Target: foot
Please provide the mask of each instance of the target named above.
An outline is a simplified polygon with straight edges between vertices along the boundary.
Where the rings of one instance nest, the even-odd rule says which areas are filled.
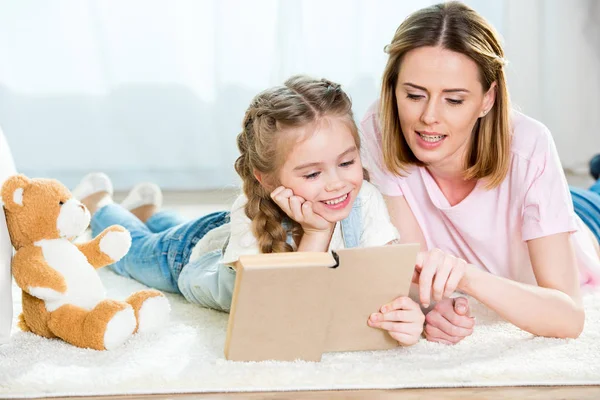
[[[108,204],[112,203],[113,187],[111,180],[105,173],[90,173],[83,178],[77,186],[72,191],[73,196],[84,204],[89,209],[91,216],[100,208]]]
[[[159,186],[153,183],[140,183],[133,188],[121,203],[123,207],[131,212],[143,222],[145,222],[161,208],[163,199],[162,192]]]

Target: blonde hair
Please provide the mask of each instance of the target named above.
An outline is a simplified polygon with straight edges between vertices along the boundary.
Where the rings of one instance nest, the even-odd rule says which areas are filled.
[[[481,83],[485,92],[489,90],[493,82],[497,83],[495,102],[492,108],[476,122],[470,147],[466,153],[464,179],[488,178],[485,187],[492,188],[498,186],[506,176],[508,170],[510,149],[509,98],[504,69],[506,63],[503,50],[497,33],[487,21],[475,11],[461,2],[451,1],[422,9],[410,15],[398,28],[392,41],[385,49],[389,56],[383,76],[380,105],[380,114],[383,154],[386,167],[395,174],[400,175],[411,165],[423,166],[422,161],[418,160],[407,144],[400,126],[397,101],[395,93],[402,60],[405,54],[414,49],[427,46],[440,47],[469,56],[478,66]]]
[[[270,197],[270,190],[262,186],[255,176],[255,171],[269,177],[274,177],[285,160],[286,148],[281,144],[288,134],[290,128],[299,128],[315,122],[326,116],[335,116],[344,118],[352,133],[358,149],[361,146],[357,128],[353,117],[351,100],[338,84],[325,79],[316,80],[305,76],[294,76],[287,80],[284,85],[271,88],[258,94],[252,101],[246,112],[243,122],[243,130],[237,137],[237,143],[240,154],[235,163],[235,168],[243,182],[243,190],[248,200],[244,211],[252,223],[253,234],[257,237],[260,253],[272,253],[292,251],[292,247],[286,241],[288,233],[282,224],[286,215]],[[290,220],[293,236],[303,234],[299,224]]]

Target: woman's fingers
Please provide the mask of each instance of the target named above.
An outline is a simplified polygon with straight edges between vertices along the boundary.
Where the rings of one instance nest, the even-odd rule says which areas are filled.
[[[454,291],[455,291],[463,277],[465,273],[466,267],[466,263],[464,260],[456,258],[456,263],[449,276],[447,279],[446,285],[444,291],[444,298],[450,297]]]
[[[431,296],[432,286],[434,277],[443,260],[444,253],[441,250],[433,249],[424,257],[419,279],[419,294],[421,303],[425,308],[429,307]]]
[[[452,323],[443,316],[437,311],[433,310],[427,314],[426,319],[426,325],[431,325],[436,328],[443,332],[447,335],[453,337],[459,337],[463,338],[472,334],[473,330],[472,328],[466,328]],[[469,317],[461,317],[464,318],[471,318]]]
[[[445,254],[441,259],[440,264],[435,275],[432,288],[433,296],[434,301],[441,301],[445,293],[445,289],[447,285],[448,278],[453,270],[457,258]]]
[[[446,334],[433,325],[425,325],[424,334],[425,334],[425,338],[429,341],[441,343],[448,345],[452,345],[458,343],[463,338],[457,337],[453,337]]]

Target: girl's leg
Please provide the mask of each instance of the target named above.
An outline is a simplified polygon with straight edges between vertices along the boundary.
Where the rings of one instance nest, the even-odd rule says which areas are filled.
[[[162,210],[153,214],[146,222],[146,226],[153,232],[161,232],[168,229],[186,222],[184,218],[177,213],[173,211],[166,211]]]
[[[120,274],[131,277],[151,287],[170,292],[179,293],[177,282],[182,268],[189,260],[191,252],[196,244],[206,233],[228,221],[228,213],[213,213],[195,220],[177,225],[157,233],[151,232],[149,228],[136,217],[119,205],[111,204],[98,210],[92,220],[93,235],[96,235],[111,224],[120,224],[130,231],[132,238],[132,245],[128,254],[112,267]]]
[[[150,287],[171,292],[179,292],[173,282],[171,273],[166,261],[163,235],[154,233],[142,222],[138,218],[118,204],[112,203],[101,208],[93,215],[91,223],[93,237],[97,236],[106,228],[115,224],[123,226],[130,232],[132,239],[131,249],[121,260],[110,266],[114,271],[121,275],[135,279]]]

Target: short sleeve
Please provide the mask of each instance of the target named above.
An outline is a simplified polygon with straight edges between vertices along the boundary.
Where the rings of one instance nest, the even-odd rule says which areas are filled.
[[[380,127],[377,108],[378,101],[369,108],[361,123],[361,131],[362,141],[361,156],[364,167],[368,170],[371,182],[380,190],[382,194],[389,196],[402,196],[403,193],[399,185],[399,177],[390,172],[385,166],[381,144],[382,137]]]
[[[544,128],[544,134],[539,140],[536,153],[529,162],[528,170],[526,176],[532,178],[526,178],[526,190],[523,209],[523,216],[522,237],[525,241],[564,232],[577,232],[577,223],[572,200],[554,142],[548,130]]]
[[[223,256],[222,262],[225,264],[232,264],[238,261],[239,257],[243,255],[260,254],[258,242],[252,232],[252,223],[245,213],[245,206],[247,202],[246,197],[242,194],[237,198],[232,207],[230,217],[230,227],[231,231],[229,240]]]
[[[397,229],[392,223],[384,200],[380,192],[372,185],[368,182],[364,182],[360,194],[362,222],[363,223],[360,242],[362,247],[381,246],[400,238]]]

